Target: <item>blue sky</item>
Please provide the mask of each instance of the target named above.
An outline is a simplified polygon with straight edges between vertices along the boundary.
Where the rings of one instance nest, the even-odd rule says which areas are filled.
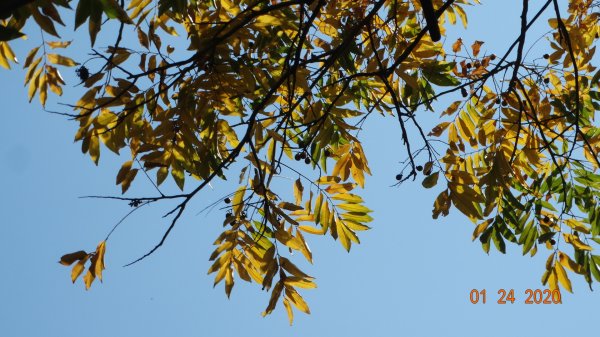
[[[350,255],[328,237],[310,237],[315,263],[304,271],[317,277],[318,288],[301,292],[311,307],[312,315],[296,314],[294,326],[290,327],[281,306],[269,318],[260,317],[269,297],[258,286],[237,282],[229,301],[221,286],[212,287],[213,275],[206,275],[213,241],[220,231],[223,212],[218,210],[197,215],[199,210],[236,188],[230,183],[215,183],[194,201],[164,246],[149,258],[128,268],[120,267],[143,254],[159,240],[168,222],[160,217],[175,204],[166,203],[143,208],[118,228],[107,245],[105,280],[86,292],[81,281],[71,285],[69,269],[56,263],[62,254],[80,249],[91,250],[130,208],[125,203],[77,198],[84,195],[120,195],[120,188],[113,183],[122,159],[104,150],[98,168],[80,152],[80,143],[72,143],[76,125],[61,117],[43,112],[37,103],[28,105],[23,81],[24,72],[0,70],[0,101],[4,103],[0,128],[0,209],[2,216],[0,235],[0,337],[69,336],[273,336],[442,336],[487,335],[553,336],[591,333],[597,321],[598,291],[590,292],[583,280],[573,276],[575,294],[563,293],[562,305],[525,305],[525,290],[542,288],[540,279],[548,252],[541,246],[536,257],[521,256],[520,247],[508,246],[506,256],[493,250],[487,256],[477,242],[470,242],[473,225],[454,210],[446,219],[431,220],[431,207],[436,191],[424,190],[418,181],[391,188],[403,154],[398,126],[377,115],[365,124],[364,145],[373,172],[362,195],[374,212],[373,230],[361,234],[361,245],[353,245]],[[482,50],[499,54],[510,42],[518,28],[520,0],[489,1],[469,12],[472,31],[452,30],[448,44],[460,35],[468,46],[475,39],[487,41]],[[76,77],[72,69],[61,71],[67,82],[66,95],[59,102],[74,102]],[[140,175],[128,196],[155,195],[151,187]],[[498,289],[515,289],[516,304],[497,305]],[[468,302],[471,289],[487,289],[489,303],[474,305]],[[420,111],[421,121],[430,127],[438,120],[436,114]],[[15,48],[21,60],[25,59],[28,43],[19,42]],[[543,20],[532,33],[532,41],[548,29]],[[64,108],[51,103],[51,110]],[[541,1],[533,1],[530,6],[537,7]]]

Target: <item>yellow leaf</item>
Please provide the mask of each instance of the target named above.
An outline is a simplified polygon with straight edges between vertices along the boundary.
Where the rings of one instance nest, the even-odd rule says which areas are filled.
[[[577,236],[565,233],[563,233],[564,239],[565,237],[565,242],[569,243],[570,244],[575,248],[579,250],[590,251],[594,249],[590,246],[582,242]]]
[[[72,67],[73,66],[77,65],[79,64],[70,58],[61,55],[55,54],[47,54],[48,61],[54,64],[55,64]]]
[[[312,264],[312,252],[309,247],[300,231],[296,231],[296,239],[300,242],[301,246],[300,245],[300,250],[304,256],[307,260],[309,262]]]
[[[230,297],[231,291],[234,285],[233,270],[233,265],[229,264],[226,271],[225,278],[225,291],[228,298]]]
[[[321,205],[323,201],[323,195],[322,193],[318,193],[318,195],[314,205],[314,212],[315,222],[317,225],[320,221],[320,217]]]
[[[341,184],[335,183],[328,186],[325,190],[326,192],[330,194],[341,193],[345,193],[353,189],[358,185],[355,183],[345,183]]]
[[[575,219],[568,219],[564,221],[567,225],[575,230],[586,234],[590,234],[590,230],[582,223],[579,221]]]
[[[429,132],[428,136],[432,136],[439,137],[447,128],[450,124],[449,122],[442,122],[432,129],[431,132]]]
[[[305,225],[301,225],[297,228],[300,230],[310,234],[321,235],[325,234],[325,232],[323,229],[319,229],[311,226]]]
[[[288,285],[292,287],[297,287],[307,289],[312,289],[317,287],[317,286],[311,279],[307,279],[295,276],[289,276],[285,278],[285,285]]]
[[[323,227],[323,231],[326,232],[330,224],[330,213],[329,204],[327,200],[325,200],[322,204],[320,212],[320,223]]]
[[[76,280],[81,274],[85,268],[85,264],[89,258],[91,256],[87,255],[82,259],[73,267],[71,275],[72,282],[74,283]]]
[[[30,103],[35,94],[39,87],[38,87],[41,75],[42,67],[39,67],[34,73],[32,78],[33,80],[29,82],[28,97]]]
[[[374,219],[373,218],[365,213],[355,212],[348,212],[342,214],[342,218],[345,220],[349,220],[359,222],[359,223],[366,222],[370,222]]]
[[[571,259],[568,255],[560,251],[558,253],[560,263],[565,267],[569,268],[572,271],[579,274],[584,274],[584,268]]]
[[[235,193],[232,199],[232,208],[235,216],[239,216],[240,215],[244,205],[243,200],[246,189],[246,187],[241,185]]]
[[[100,154],[99,141],[98,137],[95,133],[90,136],[89,145],[89,153],[91,158],[97,166],[99,159]]]
[[[551,290],[553,290],[558,289],[557,274],[554,268],[552,270],[551,268],[550,274],[548,277],[548,285]]]
[[[336,207],[352,212],[356,212],[365,214],[373,211],[364,206],[359,204],[349,203],[345,203],[343,204],[338,204]]]
[[[320,177],[316,182],[318,184],[332,184],[339,183],[341,180],[341,178],[337,176],[322,176],[324,177]]]
[[[369,230],[370,228],[369,226],[356,222],[349,220],[345,219],[343,222],[348,228],[354,231],[360,231]]]
[[[310,310],[307,304],[301,296],[293,287],[285,285],[285,296],[301,311],[307,314],[310,314]]]
[[[562,264],[558,263],[556,263],[554,267],[555,273],[556,271],[557,278],[561,285],[568,291],[572,293],[572,288],[571,283],[564,268],[563,268]]]
[[[94,257],[96,262],[95,261],[94,268],[94,274],[101,282],[102,280],[102,272],[105,268],[104,262],[105,248],[106,243],[105,241],[101,241],[97,247],[96,252]]]
[[[293,313],[289,300],[286,298],[284,298],[283,303],[287,313],[289,321],[290,327],[293,323]]]
[[[363,201],[362,197],[359,196],[354,194],[348,193],[340,193],[342,194],[337,194],[331,197],[333,198],[331,199],[344,201],[352,203],[362,203]]]
[[[88,271],[84,277],[84,281],[86,289],[87,290],[90,288],[95,278],[95,277],[92,272],[91,269],[88,269]]]
[[[65,48],[69,46],[72,42],[73,41],[49,41],[51,42],[46,42],[48,46],[49,46],[53,49],[60,48]]]
[[[342,221],[336,221],[335,223],[338,236],[343,247],[349,252],[351,247],[351,241],[355,241],[352,238],[353,236],[358,240],[352,231],[347,228]]]
[[[274,16],[270,15],[260,15],[256,20],[256,26],[263,27],[268,27],[281,25],[282,23],[280,19]]]

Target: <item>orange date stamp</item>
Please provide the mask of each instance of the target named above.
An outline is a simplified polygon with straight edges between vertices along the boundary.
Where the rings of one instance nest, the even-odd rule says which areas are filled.
[[[525,298],[524,304],[562,304],[561,295],[560,290],[556,289],[552,290],[548,289],[526,289],[523,298]],[[499,289],[497,293],[498,297],[497,304],[506,304],[508,303],[513,304],[519,300],[515,298],[514,289],[504,290],[506,289]],[[486,289],[472,289],[470,293],[469,298],[472,304],[477,304],[479,303],[486,304],[487,300],[487,293]]]

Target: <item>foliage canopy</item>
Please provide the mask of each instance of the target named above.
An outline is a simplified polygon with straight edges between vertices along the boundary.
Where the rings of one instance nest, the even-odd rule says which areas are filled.
[[[599,4],[591,0],[571,0],[567,4],[546,0],[533,10],[527,0],[521,1],[520,32],[510,47],[498,55],[481,53],[482,41],[433,41],[427,33],[433,19],[425,0],[334,0],[206,0],[9,0],[0,5],[0,65],[8,69],[17,61],[9,43],[24,36],[26,25],[38,26],[43,38],[26,56],[23,64],[30,102],[36,95],[45,107],[49,91],[61,96],[65,84],[58,67],[75,67],[86,91],[64,114],[79,122],[75,138],[96,164],[103,147],[118,154],[125,148],[130,154],[115,177],[124,194],[141,171],[155,184],[157,197],[114,197],[136,208],[164,200],[180,200],[177,206],[168,212],[170,223],[159,243],[135,263],[159,249],[191,201],[214,179],[239,176],[239,188],[221,200],[230,205],[207,272],[215,274],[215,284],[222,282],[229,297],[236,278],[256,283],[271,294],[264,315],[270,314],[281,300],[292,323],[294,308],[309,314],[309,307],[297,290],[315,288],[314,279],[296,266],[286,251],[297,251],[311,263],[313,258],[307,242],[311,235],[331,235],[348,251],[373,219],[356,190],[365,186],[365,177],[371,174],[359,131],[368,117],[378,114],[398,122],[407,156],[396,183],[422,178],[423,187],[443,186],[433,205],[434,219],[455,209],[474,222],[473,240],[478,239],[487,253],[492,244],[504,254],[507,241],[522,247],[522,253],[534,255],[542,247],[548,256],[542,284],[572,291],[568,271],[582,276],[591,286],[594,278],[600,282],[600,256],[593,253],[600,241],[600,133],[595,117],[600,107],[599,73],[592,64],[599,31]],[[83,279],[87,289],[102,274],[106,239],[91,253],[80,251],[62,256],[61,263],[72,266],[73,283],[90,265]],[[432,0],[442,37],[448,25],[468,24],[465,8],[479,0]],[[71,42],[60,38],[60,29],[67,14],[76,28],[87,27],[91,44],[91,58],[77,62],[69,55]],[[547,11],[553,16],[543,40],[549,53],[528,61],[528,30]],[[445,95],[453,100],[439,115],[445,120],[428,132],[420,126],[417,112],[432,109],[432,103]],[[273,178],[286,172],[298,176],[288,191],[276,190]],[[114,42],[101,50],[93,48],[102,29],[115,32]],[[163,194],[159,187],[170,175],[181,190],[181,194]],[[417,137],[409,137],[410,130],[416,130]]]

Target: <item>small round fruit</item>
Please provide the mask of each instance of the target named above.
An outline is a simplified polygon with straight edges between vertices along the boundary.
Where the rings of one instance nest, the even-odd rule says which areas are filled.
[[[490,56],[490,60],[492,60],[492,61],[496,59],[496,55],[495,54],[491,54]]]
[[[549,78],[545,78],[544,81],[544,83],[548,84],[550,81],[550,79]]]
[[[403,175],[402,174],[398,174],[395,176],[396,180],[400,181],[402,179]]]
[[[545,59],[549,59],[550,55],[548,54],[544,54],[543,57]]]
[[[231,199],[228,197],[224,199],[224,202],[227,204],[231,203]]]
[[[423,170],[423,167],[421,165],[417,165],[419,166],[416,166],[416,170],[419,171],[419,172]]]
[[[310,164],[311,163],[311,159],[308,157],[307,156],[304,160],[305,164]]]
[[[497,104],[501,104],[501,101],[498,97],[495,102]]]
[[[296,161],[300,161],[302,158],[301,159],[301,155],[300,153],[296,153],[294,157]]]
[[[467,97],[468,95],[468,94],[467,90],[463,87],[462,89],[461,87],[461,93],[462,97]]]
[[[550,239],[549,241],[551,245],[555,245],[556,243],[556,241],[554,239]]]
[[[543,219],[543,222],[548,223],[550,220],[551,219],[547,216],[546,215]]]
[[[306,156],[306,152],[301,152],[300,154],[300,158],[303,159],[305,159],[307,155]]]

